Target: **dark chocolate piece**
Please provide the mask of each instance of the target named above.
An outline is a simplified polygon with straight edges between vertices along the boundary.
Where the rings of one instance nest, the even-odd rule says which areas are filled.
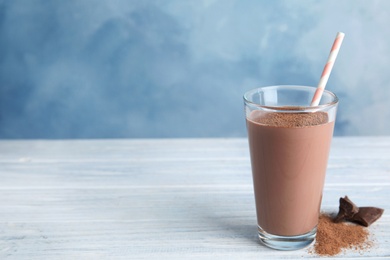
[[[334,220],[335,223],[340,222],[344,220],[348,220],[352,218],[356,213],[358,213],[359,208],[348,198],[348,196],[343,197],[345,198],[340,198],[339,203],[340,203],[339,207],[339,211],[338,214]]]
[[[352,217],[351,221],[355,222],[364,226],[367,227],[373,223],[383,215],[384,209],[379,208],[375,207],[360,207],[358,213],[357,213]]]
[[[339,211],[337,215],[334,219],[334,222],[349,221],[354,222],[363,226],[367,227],[373,223],[381,217],[384,211],[385,210],[380,208],[374,207],[358,207],[346,196],[340,199]]]

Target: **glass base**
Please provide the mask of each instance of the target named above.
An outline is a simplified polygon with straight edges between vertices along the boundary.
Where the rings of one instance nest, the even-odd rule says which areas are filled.
[[[317,230],[316,227],[309,232],[301,235],[293,236],[285,236],[273,235],[266,232],[260,227],[258,227],[258,235],[261,242],[266,246],[274,249],[281,250],[296,250],[304,248],[308,246],[314,242]]]

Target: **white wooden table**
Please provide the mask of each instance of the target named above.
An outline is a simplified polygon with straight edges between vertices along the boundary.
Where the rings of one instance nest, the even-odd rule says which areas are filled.
[[[286,252],[271,250],[258,243],[255,212],[247,139],[148,139],[144,140],[116,140],[0,141],[0,259],[228,259],[311,258],[318,256],[309,253],[308,249]],[[373,248],[363,254],[349,251],[336,257],[343,258],[365,257],[381,259],[390,256],[390,137],[342,137],[333,140],[323,199],[322,210],[330,212],[337,211],[339,197],[347,195],[359,205],[370,205],[384,208],[385,212],[381,219],[370,227],[374,244]]]

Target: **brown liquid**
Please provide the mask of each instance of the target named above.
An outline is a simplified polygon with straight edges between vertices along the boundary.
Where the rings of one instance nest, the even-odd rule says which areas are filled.
[[[247,120],[247,125],[254,185],[258,225],[269,234],[287,236],[305,234],[315,228],[318,222],[322,193],[330,146],[333,133],[334,122],[328,122],[327,114],[322,112],[294,114],[280,113],[267,113],[260,111],[252,111]]]

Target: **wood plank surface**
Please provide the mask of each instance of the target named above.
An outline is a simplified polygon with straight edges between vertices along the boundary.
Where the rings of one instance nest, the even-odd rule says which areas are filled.
[[[247,139],[145,139],[119,140],[0,140],[0,259],[215,259],[219,257],[226,259],[312,258],[319,257],[309,252],[311,248],[295,251],[285,252],[268,249],[258,242],[256,227],[256,218]],[[322,210],[328,212],[337,212],[339,197],[347,195],[360,206],[368,205],[385,208],[385,212],[381,219],[369,228],[374,245],[369,251],[361,252],[348,251],[335,257],[350,259],[364,257],[376,259],[390,258],[390,137],[337,137],[333,140],[323,197]]]

